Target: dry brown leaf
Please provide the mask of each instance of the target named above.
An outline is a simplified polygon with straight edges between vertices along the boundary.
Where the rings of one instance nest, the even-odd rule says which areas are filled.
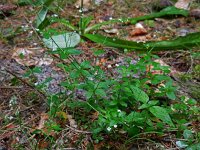
[[[190,16],[196,18],[196,19],[200,19],[200,9],[194,9],[190,11]]]
[[[74,128],[77,128],[77,126],[76,122],[71,115],[68,114],[68,118],[70,126]]]
[[[90,6],[91,2],[91,0],[83,0],[83,4],[84,8],[88,8]],[[75,4],[76,9],[77,8],[80,8],[81,6],[81,0],[78,0]]]
[[[38,127],[35,129],[39,129],[40,130],[44,128],[45,126],[45,122],[49,119],[49,115],[46,113],[42,113],[40,117],[40,119]]]
[[[53,59],[49,57],[45,56],[47,57],[41,58],[42,53],[44,50],[45,49],[37,48],[39,49],[35,48],[15,48],[13,53],[12,58],[16,60],[16,62],[22,65],[29,66],[35,66],[50,65],[53,61]]]
[[[147,34],[147,30],[141,25],[143,24],[138,23],[135,25],[135,29],[131,32],[130,33],[131,37],[132,36],[144,35]]]
[[[8,13],[12,11],[17,9],[17,6],[12,4],[7,4],[3,5],[0,5],[0,11],[5,12],[3,13]]]
[[[189,10],[190,2],[191,4],[192,0],[179,0],[175,3],[175,7],[181,9]]]
[[[108,30],[107,29],[103,30],[107,33],[112,34],[117,34],[118,35],[119,34],[119,30],[117,29],[112,29]]]
[[[48,141],[42,140],[40,142],[39,140],[38,147],[41,149],[47,149],[49,147],[50,143],[46,142]]]

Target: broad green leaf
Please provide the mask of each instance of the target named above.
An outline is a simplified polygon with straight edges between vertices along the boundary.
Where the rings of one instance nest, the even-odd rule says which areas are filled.
[[[180,148],[184,148],[188,147],[188,144],[186,142],[182,141],[176,141],[176,145]]]
[[[196,143],[198,144],[193,144],[186,148],[185,150],[200,150],[200,143]]]
[[[45,20],[48,10],[48,8],[47,7],[43,7],[39,12],[37,15],[36,24],[37,27],[39,27],[41,23]]]
[[[123,101],[121,101],[119,102],[121,106],[126,107],[127,107],[127,103]]]
[[[131,23],[134,23],[132,24],[139,22],[137,21],[147,20],[151,19],[158,18],[171,15],[182,15],[186,17],[186,15],[187,17],[189,13],[188,11],[183,9],[179,9],[173,6],[169,7],[168,7],[164,9],[159,12],[150,14],[150,15],[141,16],[136,18],[130,19]]]
[[[133,125],[132,127],[128,128],[127,129],[128,135],[130,136],[134,136],[140,133],[140,128],[138,128],[138,127]]]
[[[95,94],[96,94],[102,97],[106,97],[106,93],[105,90],[101,89],[97,89],[95,90]]]
[[[173,127],[174,127],[174,125],[168,113],[165,108],[158,106],[151,106],[153,107],[149,108],[150,112],[156,117],[159,119],[160,119],[164,122],[168,124]]]
[[[192,33],[185,36],[176,38],[176,39],[164,41],[152,42],[148,42],[145,44],[144,45],[148,48],[152,49],[153,50],[165,50],[182,49],[191,49],[191,48],[196,46],[196,47],[200,45],[200,32],[195,32],[197,33]]]
[[[149,101],[149,102],[141,105],[138,109],[143,109],[148,108],[157,104],[159,101]]]
[[[64,48],[61,50],[65,51],[66,54],[73,55],[79,55],[83,52],[81,51],[76,49],[69,47],[71,48]]]
[[[166,94],[169,99],[174,100],[176,99],[176,97],[174,93],[175,92],[170,92],[172,91],[166,93]]]
[[[54,0],[46,0],[44,4],[43,5],[43,6],[37,15],[36,22],[36,27],[40,29],[42,29],[48,25],[49,23],[48,19],[46,19],[47,11],[48,13],[48,8]],[[46,22],[45,24],[47,25],[44,25],[43,23]],[[43,25],[41,28],[41,24],[43,24]]]
[[[93,18],[93,16],[88,16],[90,17],[85,17],[81,18],[79,22],[79,26],[82,31],[82,33],[85,29],[90,23]]]
[[[132,92],[133,95],[131,96],[133,96],[135,100],[140,101],[144,103],[147,103],[149,100],[149,98],[147,94],[143,91],[137,87],[133,86],[130,86],[130,88]]]
[[[191,130],[185,129],[187,130],[184,130],[183,134],[184,138],[189,140],[192,139],[193,139],[193,134]]]
[[[107,21],[101,22],[103,23],[96,24],[87,28],[85,31],[85,33],[88,33],[93,30],[99,29],[101,26],[110,24],[119,23],[127,24],[130,23],[134,24],[138,22],[139,21],[147,20],[161,17],[172,15],[179,15],[188,16],[189,12],[187,10],[179,9],[173,6],[172,7],[168,7],[164,9],[159,12],[150,14],[151,15],[147,15],[134,18],[126,18],[114,19]]]
[[[192,33],[187,35],[183,37],[179,37],[175,39],[163,41],[155,41],[143,43],[141,41],[140,43],[133,41],[122,40],[120,39],[107,37],[102,35],[96,34],[85,34],[84,36],[94,42],[103,44],[104,45],[114,47],[127,49],[131,49],[134,51],[147,51],[151,50],[153,51],[170,50],[181,49],[185,49],[187,50],[192,48],[193,47],[200,45],[200,32],[196,32],[198,33]]]
[[[116,39],[118,38],[112,38],[97,34],[85,34],[84,36],[94,42],[103,44],[104,45],[113,47],[122,48],[132,49],[139,50],[141,51],[145,49],[144,45],[142,44],[144,43],[139,43],[131,41]]]
[[[52,36],[48,39],[43,38],[43,40],[45,44],[47,47],[52,49],[55,50],[58,48],[62,48],[61,49],[63,48],[74,47],[80,42],[80,38],[79,34],[72,32],[67,33],[58,35]]]
[[[98,56],[106,53],[105,52],[104,50],[95,50],[94,53],[95,56]]]

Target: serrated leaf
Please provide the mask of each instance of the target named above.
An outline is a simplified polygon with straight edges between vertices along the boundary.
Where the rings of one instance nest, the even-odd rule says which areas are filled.
[[[47,39],[43,38],[44,43],[47,47],[52,49],[55,50],[58,48],[62,48],[75,47],[80,41],[80,35],[76,33],[72,32],[71,32],[69,33],[68,33],[52,36],[51,37]]]
[[[174,127],[174,125],[168,113],[165,108],[158,106],[151,106],[153,107],[149,108],[149,110],[153,115],[159,119],[160,119],[164,122],[168,124],[173,127]]]
[[[147,103],[149,100],[149,98],[147,94],[143,91],[137,87],[133,86],[130,86],[130,88],[132,92],[132,96],[133,96],[135,100],[140,101],[144,103]]]

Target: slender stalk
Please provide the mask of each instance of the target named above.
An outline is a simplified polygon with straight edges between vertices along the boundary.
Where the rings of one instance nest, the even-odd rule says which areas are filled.
[[[80,31],[82,36],[84,32],[83,27],[83,15],[84,15],[83,11],[84,5],[83,4],[83,0],[81,0],[80,13]]]

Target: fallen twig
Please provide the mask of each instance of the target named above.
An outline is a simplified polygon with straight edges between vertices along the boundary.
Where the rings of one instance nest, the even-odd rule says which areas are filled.
[[[91,134],[93,132],[79,130],[74,128],[67,125],[65,126],[67,127],[74,131],[78,133]]]
[[[32,85],[20,77],[18,76],[14,73],[9,70],[5,69],[8,73],[12,75],[25,84],[36,91],[38,93],[44,97],[46,97],[46,95],[42,92],[37,89]]]

